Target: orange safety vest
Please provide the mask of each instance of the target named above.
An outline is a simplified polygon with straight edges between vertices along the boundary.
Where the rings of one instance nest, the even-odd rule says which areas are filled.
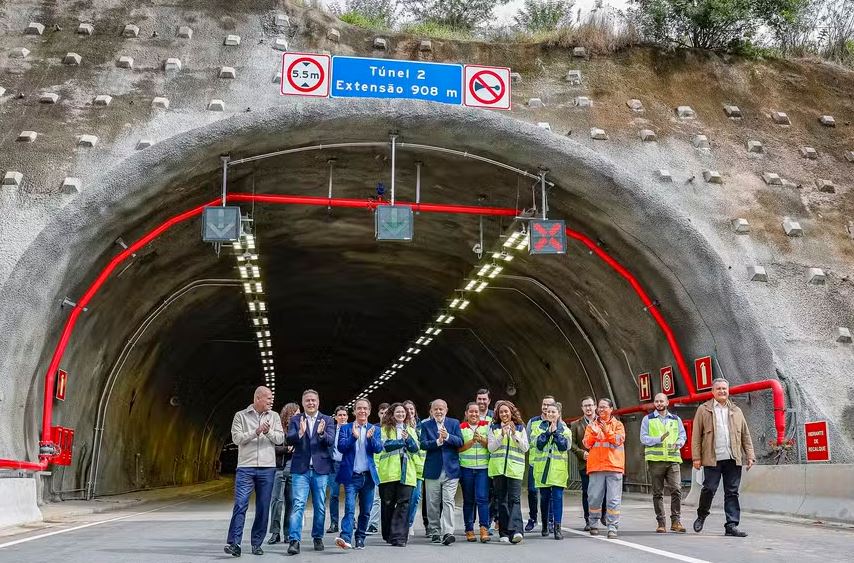
[[[593,430],[594,424],[590,424],[586,427],[583,442],[584,446],[590,450],[587,461],[587,473],[610,471],[624,473],[625,469],[625,451],[624,444],[626,435],[624,425],[613,416],[611,419],[606,423],[598,419],[595,422],[601,429],[605,437],[604,440],[599,441]]]

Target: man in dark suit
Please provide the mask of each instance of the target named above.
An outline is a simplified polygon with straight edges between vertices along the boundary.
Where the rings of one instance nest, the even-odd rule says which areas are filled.
[[[336,545],[343,549],[351,549],[355,520],[355,507],[357,495],[359,503],[359,513],[358,524],[355,528],[355,549],[364,549],[370,515],[376,486],[379,482],[379,477],[375,466],[374,455],[383,452],[380,426],[368,423],[371,405],[367,398],[361,398],[354,403],[355,421],[341,427],[337,443],[338,450],[342,455],[336,480],[345,486],[345,512],[341,524],[340,536],[336,540]]]
[[[289,542],[288,555],[295,555],[299,553],[305,505],[310,491],[313,503],[313,514],[312,537],[315,551],[324,551],[323,539],[325,518],[325,501],[328,478],[333,468],[331,450],[334,440],[335,428],[333,419],[319,412],[319,394],[313,389],[304,390],[302,397],[303,413],[292,417],[289,424],[287,435],[287,444],[295,446],[291,462],[293,505],[289,526]]]
[[[460,476],[458,449],[463,443],[459,420],[446,417],[448,408],[444,400],[438,399],[431,402],[431,417],[422,425],[420,438],[422,450],[426,450],[426,458],[423,472],[427,502],[428,522],[428,533],[431,537],[432,543],[440,543],[447,546],[455,542],[454,531],[455,496]]]
[[[582,506],[584,514],[585,524],[584,531],[590,531],[588,495],[587,491],[589,482],[589,477],[587,473],[587,459],[589,454],[588,449],[583,445],[583,440],[586,428],[595,418],[596,401],[591,396],[586,396],[581,400],[581,405],[583,416],[570,424],[570,431],[572,435],[571,451],[575,454],[578,460],[578,468],[581,481],[582,497]],[[601,523],[604,527],[606,523],[605,519],[607,514],[606,499],[603,499]]]

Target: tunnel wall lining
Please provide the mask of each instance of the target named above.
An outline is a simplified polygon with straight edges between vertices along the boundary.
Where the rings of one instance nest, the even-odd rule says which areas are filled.
[[[733,309],[743,308],[743,300],[725,275],[723,265],[682,213],[672,211],[658,195],[618,170],[615,164],[569,140],[544,135],[541,129],[491,114],[466,112],[453,108],[442,108],[416,103],[337,102],[299,102],[268,111],[233,117],[170,139],[134,155],[101,176],[91,189],[64,209],[64,219],[43,230],[31,254],[24,258],[6,288],[25,285],[32,292],[32,272],[40,272],[39,295],[58,295],[63,282],[44,268],[70,258],[57,251],[68,230],[81,232],[74,263],[82,265],[93,262],[86,254],[87,246],[96,248],[112,235],[99,234],[99,217],[118,211],[122,216],[140,218],[161,189],[181,181],[181,167],[216,169],[220,152],[256,153],[281,147],[279,135],[287,130],[290,145],[332,138],[347,123],[369,124],[380,139],[390,125],[399,128],[408,138],[460,146],[460,138],[468,141],[462,146],[493,155],[511,151],[513,162],[548,164],[559,184],[573,184],[573,191],[607,209],[608,219],[618,223],[623,230],[634,232],[640,244],[657,250],[665,258],[684,257],[666,264],[685,284],[687,278],[696,279],[694,260],[699,256],[707,268],[705,280],[717,280],[713,291],[687,283],[692,298],[702,303],[717,302],[722,294],[735,303]],[[752,335],[751,350],[769,350],[754,319],[750,315],[736,320],[741,333]],[[738,350],[719,350],[722,362],[755,364],[756,356],[745,357]],[[670,235],[649,239],[642,226],[649,222],[664,226]],[[45,306],[40,313],[58,322],[56,313],[50,314]],[[71,277],[79,283],[86,266]],[[495,139],[509,139],[496,150]],[[37,397],[40,389],[34,384],[32,397]],[[21,443],[9,444],[19,452]]]

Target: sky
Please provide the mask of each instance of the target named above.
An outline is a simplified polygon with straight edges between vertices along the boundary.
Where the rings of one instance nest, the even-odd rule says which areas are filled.
[[[495,11],[496,19],[500,25],[510,25],[515,23],[514,16],[519,9],[524,4],[524,0],[511,0],[507,5],[497,7]],[[575,5],[573,8],[573,14],[581,7],[583,15],[587,13],[595,6],[597,0],[575,0]],[[602,0],[603,7],[611,7],[615,9],[624,9],[629,1],[626,0]]]

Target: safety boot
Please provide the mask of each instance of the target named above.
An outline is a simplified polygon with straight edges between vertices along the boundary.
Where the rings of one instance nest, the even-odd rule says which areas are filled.
[[[684,533],[687,531],[686,530],[679,520],[678,522],[678,520],[672,522],[671,527],[671,531],[679,533]]]
[[[661,521],[659,521],[657,525],[656,532],[657,533],[662,533],[660,534],[666,533],[666,531],[665,522]]]
[[[480,529],[480,542],[482,543],[486,543],[490,541],[490,537],[489,530],[487,527],[481,526]]]
[[[467,531],[466,530],[465,535],[467,542],[476,542],[477,540],[475,535],[473,531]]]

